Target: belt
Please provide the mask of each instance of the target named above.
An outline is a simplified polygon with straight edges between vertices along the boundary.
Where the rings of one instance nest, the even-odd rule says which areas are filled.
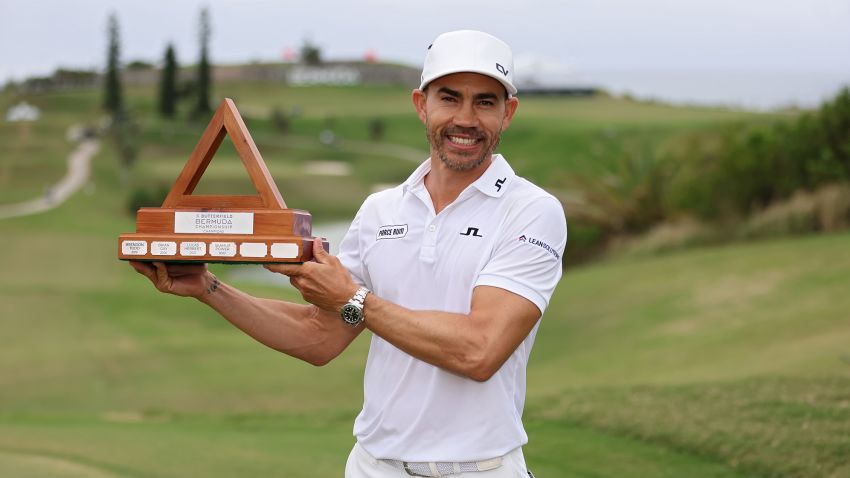
[[[502,462],[502,457],[497,457],[488,460],[465,462],[409,462],[385,459],[381,461],[403,470],[410,476],[431,477],[440,477],[465,472],[473,472],[493,470],[501,466]]]

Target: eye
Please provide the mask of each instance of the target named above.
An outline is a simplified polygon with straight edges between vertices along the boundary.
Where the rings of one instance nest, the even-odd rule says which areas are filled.
[[[490,107],[495,105],[495,102],[491,100],[480,100],[479,103],[482,106]]]
[[[441,98],[442,101],[447,102],[453,103],[457,101],[454,97],[447,95],[443,96]]]

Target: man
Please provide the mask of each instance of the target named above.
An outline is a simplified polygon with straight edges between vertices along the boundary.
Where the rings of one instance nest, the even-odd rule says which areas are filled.
[[[528,477],[521,447],[528,441],[520,418],[524,407],[526,366],[540,318],[561,275],[561,258],[566,242],[566,224],[561,204],[549,194],[516,175],[501,155],[493,154],[518,107],[511,50],[503,41],[482,32],[462,31],[441,34],[427,50],[420,87],[412,92],[413,105],[426,127],[431,156],[401,186],[369,196],[361,207],[340,247],[339,257],[329,255],[316,242],[316,262],[267,266],[268,270],[286,274],[310,306],[252,297],[218,281],[205,267],[132,263],[162,291],[197,298],[261,343],[312,364],[323,365],[343,351],[366,328],[373,333],[364,379],[364,405],[353,426],[357,441],[346,465],[346,477],[446,476],[479,478]]]

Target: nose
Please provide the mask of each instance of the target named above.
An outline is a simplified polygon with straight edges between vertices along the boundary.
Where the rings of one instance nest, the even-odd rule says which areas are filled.
[[[465,101],[459,107],[454,117],[454,122],[457,126],[468,127],[472,127],[477,126],[477,116],[472,101]]]

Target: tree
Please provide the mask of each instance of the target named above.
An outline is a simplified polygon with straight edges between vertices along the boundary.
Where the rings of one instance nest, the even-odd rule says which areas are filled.
[[[108,48],[106,77],[104,83],[105,87],[103,108],[114,117],[120,116],[123,112],[123,105],[122,90],[120,76],[120,51],[119,28],[118,21],[116,16],[113,12],[108,19]]]
[[[178,97],[177,84],[177,63],[173,46],[169,44],[166,50],[160,85],[159,108],[160,115],[167,118],[172,118],[175,116]]]
[[[130,62],[126,64],[126,70],[136,70],[138,71],[143,70],[148,70],[154,68],[153,64],[143,60],[137,59]]]
[[[321,56],[321,52],[320,48],[309,40],[305,40],[301,48],[300,54],[302,62],[308,65],[320,65],[322,62]]]
[[[211,76],[208,55],[208,46],[210,35],[209,12],[207,8],[203,8],[200,15],[199,30],[199,39],[201,47],[197,81],[197,102],[193,112],[193,116],[207,116],[212,110],[210,103]]]

